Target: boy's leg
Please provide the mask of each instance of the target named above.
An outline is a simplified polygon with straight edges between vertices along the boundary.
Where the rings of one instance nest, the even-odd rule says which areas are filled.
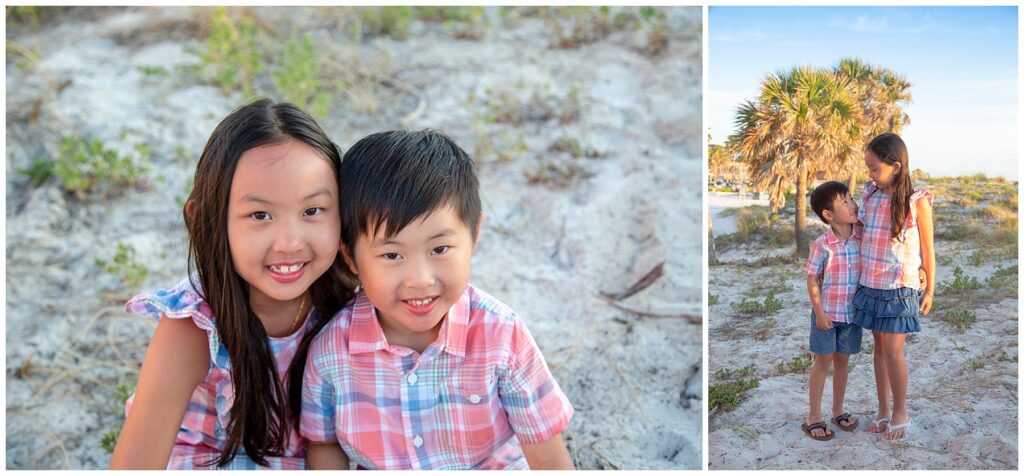
[[[873,353],[874,355],[873,360],[877,394],[878,400],[878,411],[872,420],[877,421],[884,419],[888,420],[890,416],[889,405],[890,386],[888,374],[886,366],[886,359],[884,345],[884,333],[876,332],[873,331],[874,345]],[[873,433],[881,433],[886,428],[884,423],[875,426],[873,421],[866,430]]]
[[[902,424],[907,421],[908,417],[906,406],[906,397],[908,377],[908,370],[904,351],[906,334],[886,333],[883,338],[885,353],[886,369],[893,400],[892,413],[890,419],[890,425]],[[887,439],[900,439],[906,434],[905,428],[894,431]]]
[[[806,422],[809,425],[817,422],[822,421],[821,410],[821,402],[825,380],[828,370],[831,365],[834,353],[828,354],[814,354],[814,359],[809,380],[809,398],[810,404],[809,413]],[[814,436],[826,436],[831,433],[831,430],[818,429],[810,430]]]
[[[837,352],[833,354],[833,392],[832,413],[833,417],[844,414],[844,403],[848,377],[848,364],[850,356],[844,353]],[[855,423],[850,424],[855,426]]]

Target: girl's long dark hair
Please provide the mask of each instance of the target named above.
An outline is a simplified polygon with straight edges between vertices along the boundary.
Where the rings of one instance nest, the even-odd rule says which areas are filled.
[[[914,193],[909,166],[909,156],[907,148],[902,139],[895,133],[887,132],[879,135],[870,141],[867,147],[878,157],[880,161],[889,165],[900,164],[899,168],[894,174],[890,187],[891,197],[891,238],[897,238],[903,230],[906,218],[910,211],[910,197]]]
[[[288,443],[289,425],[298,423],[302,376],[310,340],[326,325],[337,310],[352,297],[351,277],[339,256],[330,269],[315,281],[309,290],[313,306],[314,327],[305,335],[287,372],[287,389],[281,385],[265,328],[250,306],[248,285],[233,268],[227,233],[227,211],[233,174],[243,152],[259,146],[290,140],[298,140],[310,146],[332,166],[335,181],[340,165],[340,151],[311,116],[294,105],[261,99],[232,111],[213,131],[200,157],[195,176],[194,187],[184,211],[184,219],[189,237],[189,275],[198,277],[199,291],[214,313],[217,331],[229,355],[234,398],[226,431],[227,440],[220,456],[206,464],[223,467],[233,460],[240,448],[256,463],[266,467],[266,456],[282,456]]]

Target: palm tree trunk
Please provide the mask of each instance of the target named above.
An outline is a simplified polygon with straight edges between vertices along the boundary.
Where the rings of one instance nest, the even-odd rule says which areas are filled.
[[[709,265],[713,265],[717,264],[717,254],[715,244],[714,236],[712,226],[712,220],[711,213],[709,207],[708,222],[708,259]]]
[[[847,185],[851,196],[855,195],[856,191],[857,179],[856,172],[852,172],[849,178]]]
[[[797,256],[808,256],[809,248],[806,236],[807,221],[806,220],[807,166],[806,162],[802,154],[799,154],[797,158],[797,191],[795,199],[795,208],[796,212],[795,221],[795,232],[796,252]]]

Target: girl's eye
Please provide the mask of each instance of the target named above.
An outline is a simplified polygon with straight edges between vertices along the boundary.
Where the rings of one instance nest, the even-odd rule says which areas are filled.
[[[259,221],[263,221],[271,219],[269,213],[262,211],[258,211],[251,214],[249,216]]]
[[[324,209],[320,207],[311,207],[313,208],[309,208],[304,211],[304,216],[313,216],[318,215],[322,213]]]
[[[383,257],[388,260],[396,260],[401,256],[397,253],[385,253],[384,252]]]
[[[449,246],[445,245],[441,246],[440,246],[433,248],[432,253],[436,255],[440,255],[446,253],[450,248]]]

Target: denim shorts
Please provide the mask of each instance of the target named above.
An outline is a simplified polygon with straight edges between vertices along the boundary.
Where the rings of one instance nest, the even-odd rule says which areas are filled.
[[[816,325],[815,315],[812,309],[810,323],[810,352],[822,355],[838,352],[849,355],[859,353],[861,349],[862,333],[862,328],[855,324],[848,324],[836,322],[832,322],[832,327],[825,331],[819,330]]]

